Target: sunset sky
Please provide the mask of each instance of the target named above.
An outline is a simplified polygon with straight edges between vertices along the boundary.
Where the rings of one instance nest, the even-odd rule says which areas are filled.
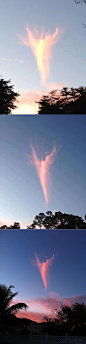
[[[80,216],[84,219],[86,212],[86,149],[86,115],[43,115],[41,116],[0,116],[0,166],[1,196],[0,217],[0,226],[4,224],[8,226],[14,223],[15,221],[20,223],[21,228],[26,228],[32,223],[35,216],[41,212],[46,213],[49,209],[53,212],[58,211]]]
[[[1,34],[0,39],[1,50],[0,57],[0,76],[7,80],[11,79],[11,84],[14,85],[14,90],[20,93],[19,104],[18,103],[19,108],[13,111],[14,114],[36,114],[38,106],[35,102],[39,100],[43,94],[45,94],[54,89],[60,89],[65,85],[69,87],[73,87],[86,86],[86,73],[85,69],[86,59],[86,32],[83,24],[86,24],[86,4],[77,4],[72,0],[51,0],[47,1],[33,0],[5,0],[0,3],[0,30]]]
[[[25,302],[29,307],[27,311],[22,310],[17,316],[28,318],[37,321],[43,321],[43,316],[47,315],[51,317],[56,317],[55,309],[61,310],[60,309],[61,304],[70,306],[76,302],[82,303],[83,302],[86,304],[86,254],[86,230],[72,230],[40,231],[5,231],[1,230],[0,233],[0,283],[5,284],[8,288],[11,284],[16,288],[12,289],[13,293],[18,292],[18,295],[12,300],[15,302]],[[40,265],[40,272],[39,269],[39,263]]]

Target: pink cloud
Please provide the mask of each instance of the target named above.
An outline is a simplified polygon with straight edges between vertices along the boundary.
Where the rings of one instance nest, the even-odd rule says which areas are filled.
[[[58,93],[63,87],[67,87],[67,84],[61,84],[56,82],[52,82],[49,84],[47,84],[47,86],[50,93],[52,90],[57,90],[57,95]]]
[[[57,42],[60,38],[62,32],[59,32],[58,28],[57,27],[53,35],[48,34],[47,33],[43,39],[43,35],[44,33],[43,31],[39,39],[38,36],[37,29],[35,32],[36,39],[33,34],[27,26],[26,29],[27,33],[27,37],[26,38],[20,35],[18,35],[18,36],[20,40],[20,44],[23,44],[27,46],[30,46],[36,59],[38,68],[41,76],[41,83],[44,84],[45,84],[45,80],[46,80],[49,74],[49,65],[51,54],[51,48],[53,44],[57,43]]]
[[[22,60],[24,59],[20,60],[8,58],[0,58],[5,61],[10,61],[15,62],[24,63],[26,61]]]
[[[43,282],[45,289],[46,290],[48,285],[47,281],[49,277],[49,267],[52,263],[53,257],[54,259],[54,253],[53,255],[50,259],[46,259],[46,262],[41,263],[37,255],[35,253],[36,259],[36,263],[40,272]]]
[[[56,152],[56,148],[54,145],[54,147],[50,154],[48,155],[46,151],[45,155],[46,154],[45,160],[42,160],[40,161],[36,154],[35,150],[30,142],[30,146],[32,150],[32,156],[26,155],[28,160],[28,164],[30,163],[34,165],[37,171],[38,176],[41,184],[45,199],[46,205],[48,202],[48,196],[47,185],[49,185],[49,170],[51,164],[52,166],[53,161],[53,157],[54,157]]]
[[[17,313],[17,317],[23,318],[24,317],[28,319],[30,319],[34,321],[41,322],[43,321],[44,316],[47,316],[53,319],[56,318],[57,311],[61,310],[61,305],[65,305],[71,307],[72,305],[73,304],[77,302],[78,303],[82,303],[86,304],[86,296],[84,295],[76,295],[72,297],[68,298],[62,298],[57,295],[53,296],[50,295],[55,293],[51,292],[49,297],[35,299],[27,300],[21,300],[15,299],[17,300],[10,305],[12,305],[18,302],[23,302],[27,304],[28,305],[28,309],[25,311],[26,310],[22,310]]]

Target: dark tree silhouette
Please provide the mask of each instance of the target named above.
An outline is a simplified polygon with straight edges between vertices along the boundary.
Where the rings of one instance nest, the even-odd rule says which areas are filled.
[[[18,98],[20,94],[16,92],[15,93],[13,89],[14,85],[9,85],[11,81],[11,80],[6,81],[2,78],[1,80],[0,78],[0,114],[4,114],[9,115],[7,114],[12,114],[12,109],[14,109],[18,107],[14,105],[14,101],[15,103],[17,96]]]
[[[74,0],[76,4],[78,4],[82,3],[80,4],[85,3],[86,5],[86,0],[77,0],[79,1],[75,0]]]
[[[15,223],[8,228],[12,229],[20,229],[20,225],[19,222],[13,222]]]
[[[25,309],[29,307],[24,303],[18,303],[11,306],[10,305],[12,301],[12,300],[18,293],[19,292],[13,293],[11,289],[15,287],[13,286],[6,287],[4,284],[0,284],[0,329],[6,331],[4,330],[12,331],[12,327],[19,324],[20,326],[21,322],[21,319],[18,319],[15,315],[18,311],[24,308]],[[15,332],[14,329],[13,331]]]
[[[0,228],[1,229],[20,229],[20,223],[18,222],[14,222],[14,224],[7,227],[7,225],[2,225]]]
[[[37,102],[35,103],[38,103],[38,114],[86,114],[86,87],[73,88],[67,89],[69,88],[65,87],[61,90],[55,90],[51,91],[47,96],[42,95],[44,96]]]
[[[63,213],[59,211],[60,212],[55,212],[55,214],[54,215],[51,211],[47,211],[46,214],[42,213],[38,213],[40,214],[35,216],[35,220],[33,220],[33,223],[29,226],[27,226],[27,229],[33,229],[38,228],[43,229],[86,229],[86,224],[83,219],[79,216],[70,214]]]
[[[1,229],[8,229],[7,225],[2,225],[0,228]]]
[[[71,307],[64,305],[63,307],[61,304],[61,310],[59,311],[57,311],[57,317],[54,319],[49,319],[48,317],[44,317],[43,320],[44,320],[42,324],[42,334],[47,334],[45,333],[52,335],[52,334],[56,335],[65,336],[66,332],[69,335],[85,336],[86,334],[86,306],[84,303],[78,304],[80,303],[76,303],[71,306]]]
[[[57,319],[55,319],[56,324],[57,323],[59,330],[59,331],[63,336],[66,332],[67,333],[70,335],[80,335],[78,336],[86,335],[86,305],[84,303],[78,304],[80,303],[76,303],[71,306],[72,307],[66,306],[61,306],[61,311],[58,311],[57,314]]]
[[[23,308],[25,308],[25,311],[28,306],[24,303],[18,303],[14,305],[10,306],[10,302],[11,303],[13,298],[18,294],[18,292],[14,293],[13,293],[11,289],[15,287],[13,286],[9,286],[9,288],[7,288],[4,284],[0,284],[0,317],[5,316],[3,315],[16,314],[17,312],[17,311]]]

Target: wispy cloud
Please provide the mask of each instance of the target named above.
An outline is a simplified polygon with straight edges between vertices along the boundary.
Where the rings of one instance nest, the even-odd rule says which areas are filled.
[[[32,150],[32,156],[31,156],[27,154],[26,153],[27,159],[27,163],[30,164],[30,163],[34,165],[35,167],[40,181],[44,195],[46,204],[48,203],[48,192],[47,187],[49,184],[49,180],[50,172],[49,174],[50,165],[54,164],[53,163],[53,159],[56,153],[56,149],[55,145],[54,147],[49,155],[46,153],[45,153],[46,155],[45,160],[39,160],[39,159],[36,154],[35,150],[30,142],[30,146]]]
[[[51,54],[51,49],[52,45],[54,45],[59,40],[62,33],[62,31],[59,31],[57,27],[53,35],[47,34],[46,33],[44,38],[43,39],[44,32],[42,32],[40,38],[38,38],[38,34],[36,29],[35,34],[36,38],[35,39],[34,35],[28,27],[27,25],[26,29],[27,33],[27,37],[26,38],[20,35],[18,35],[18,36],[20,40],[20,44],[23,44],[27,46],[30,46],[36,59],[38,68],[41,76],[41,83],[44,84],[49,75],[49,65]]]
[[[10,61],[15,62],[24,63],[25,61],[23,59],[19,60],[15,59],[7,58],[2,57],[4,58],[0,58],[5,61]]]
[[[53,90],[57,90],[57,96],[59,92],[63,87],[67,87],[67,84],[61,84],[57,82],[52,82],[48,84],[47,83],[48,91],[51,92]]]
[[[61,305],[65,305],[71,307],[72,305],[73,304],[77,302],[78,303],[82,303],[86,304],[86,295],[76,295],[72,297],[68,298],[62,298],[57,294],[53,292],[51,292],[50,295],[44,298],[33,299],[29,300],[26,299],[22,300],[17,299],[14,303],[13,301],[12,304],[14,304],[17,302],[23,302],[27,304],[28,305],[28,309],[26,311],[22,310],[17,313],[17,316],[22,318],[24,317],[31,320],[39,322],[43,321],[43,317],[46,316],[47,316],[53,319],[54,318],[56,318],[56,313],[57,315],[56,309],[58,312],[61,308]]]
[[[43,262],[41,263],[37,255],[38,254],[35,254],[36,260],[36,262],[33,262],[34,265],[38,265],[37,266],[39,270],[43,281],[43,283],[46,291],[48,284],[49,272],[49,268],[51,265],[54,257],[54,253],[53,255],[50,259],[46,259],[46,262]]]

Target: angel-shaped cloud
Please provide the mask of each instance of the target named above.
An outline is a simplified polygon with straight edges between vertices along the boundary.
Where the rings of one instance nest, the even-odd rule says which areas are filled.
[[[45,289],[46,291],[47,287],[48,283],[47,283],[49,276],[49,267],[52,263],[53,257],[54,259],[54,253],[53,255],[50,259],[46,259],[46,262],[41,263],[37,255],[35,253],[36,259],[36,265],[37,265],[41,275]]]
[[[47,33],[43,39],[43,32],[41,35],[39,39],[34,37],[33,33],[31,31],[27,25],[26,29],[27,33],[27,37],[26,38],[20,35],[18,35],[18,36],[20,40],[20,44],[24,44],[25,45],[30,46],[36,59],[38,68],[41,76],[41,83],[44,84],[45,84],[45,80],[46,80],[49,74],[49,65],[51,54],[51,49],[52,45],[56,43],[59,39],[60,38],[60,34],[58,29],[57,27],[53,35],[48,34]],[[37,35],[37,30],[36,32],[36,37]]]
[[[30,163],[34,165],[37,171],[38,176],[41,184],[45,199],[46,205],[48,202],[48,193],[47,188],[49,181],[49,172],[50,164],[51,166],[53,162],[53,158],[56,152],[56,148],[54,145],[54,147],[50,154],[48,156],[47,152],[46,155],[45,160],[42,160],[40,161],[36,154],[35,150],[30,142],[30,146],[32,150],[32,156],[27,155],[27,161],[28,165]]]

